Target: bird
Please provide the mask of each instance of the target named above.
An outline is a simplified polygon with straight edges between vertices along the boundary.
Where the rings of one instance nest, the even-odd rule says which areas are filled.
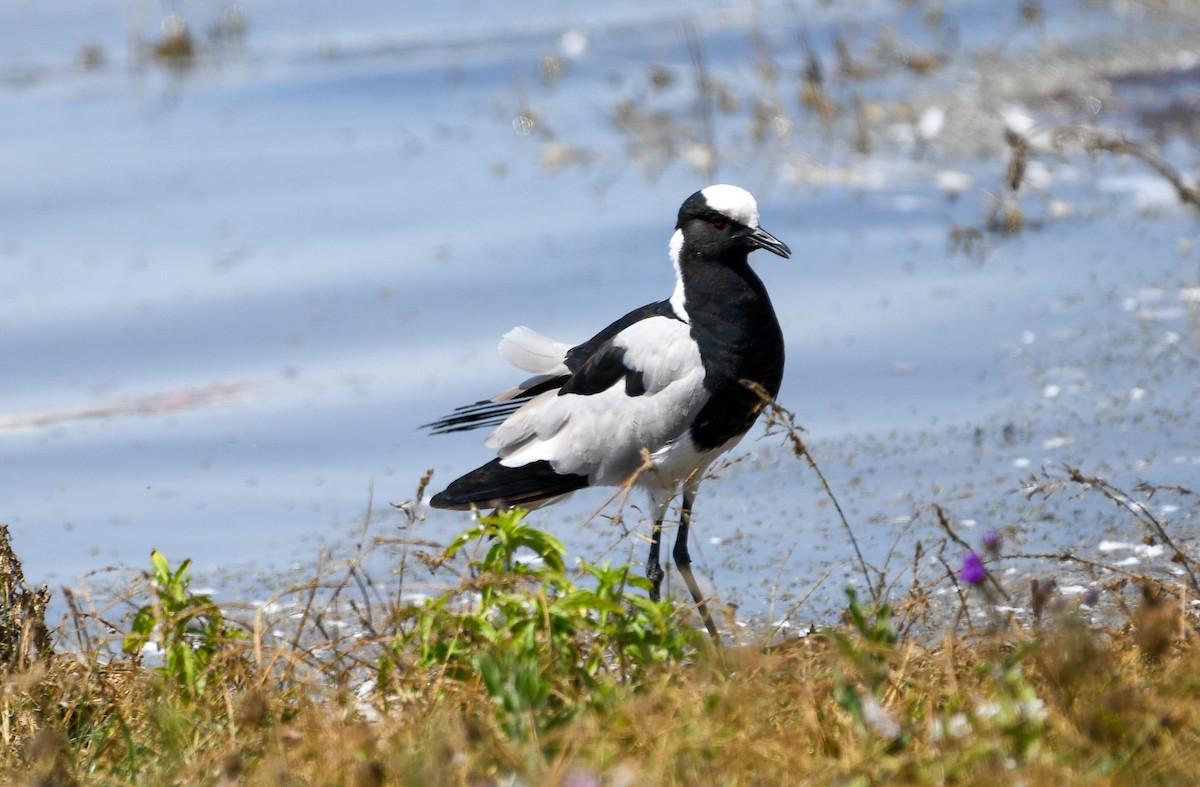
[[[677,278],[671,297],[631,311],[582,343],[571,346],[522,325],[504,335],[498,348],[503,359],[533,376],[489,399],[463,406],[426,426],[434,435],[495,426],[485,443],[497,457],[453,481],[427,501],[432,508],[453,510],[539,508],[587,487],[634,485],[647,491],[654,518],[646,567],[653,600],[659,599],[665,573],[659,561],[662,529],[671,501],[681,496],[679,524],[672,556],[715,638],[716,632],[693,577],[687,543],[692,509],[706,468],[745,437],[765,407],[780,391],[785,358],[782,330],[764,284],[748,263],[748,255],[759,248],[790,259],[790,247],[762,228],[756,198],[739,186],[717,183],[695,192],[682,203],[667,250]]]

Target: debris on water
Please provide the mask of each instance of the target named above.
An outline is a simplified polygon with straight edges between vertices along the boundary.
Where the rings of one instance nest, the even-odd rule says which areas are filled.
[[[588,51],[589,39],[586,31],[579,28],[571,28],[563,33],[559,38],[558,47],[563,56],[572,59],[580,58]]]
[[[812,37],[788,34],[754,43],[746,28],[698,25],[691,47],[659,11],[619,4],[596,20],[562,15],[535,26],[485,13],[466,23],[456,2],[422,20],[432,35],[409,39],[411,25],[371,24],[361,7],[321,26],[289,28],[279,15],[236,12],[210,23],[193,16],[138,35],[142,60],[185,67],[121,69],[126,41],[81,28],[56,69],[0,54],[0,102],[32,132],[16,136],[4,194],[22,208],[0,237],[0,255],[14,276],[4,334],[25,371],[4,390],[4,460],[30,480],[0,488],[0,501],[35,547],[37,573],[72,577],[98,560],[138,562],[149,539],[167,538],[205,564],[222,565],[231,539],[264,561],[287,560],[313,536],[357,518],[364,488],[459,466],[476,444],[414,440],[409,427],[441,401],[490,395],[467,387],[462,369],[487,364],[503,387],[501,365],[484,350],[520,303],[540,325],[585,332],[586,314],[568,309],[563,296],[585,291],[597,314],[662,285],[665,246],[654,211],[700,173],[763,184],[772,230],[800,239],[817,265],[760,267],[779,299],[790,357],[781,403],[793,407],[870,564],[885,564],[892,550],[945,537],[922,507],[945,500],[951,527],[1004,526],[1005,541],[1050,553],[1130,537],[1111,503],[1048,498],[1026,477],[1046,456],[1104,465],[1113,476],[1187,486],[1200,459],[1182,424],[1195,423],[1198,403],[1190,354],[1198,305],[1194,216],[1181,207],[1196,176],[1188,142],[1198,125],[1193,14],[1142,25],[1085,8],[1027,8],[1003,30],[963,24],[952,45],[890,7],[872,6],[872,25],[833,12]],[[710,498],[695,527],[714,549],[713,584],[754,616],[776,574],[783,596],[830,568],[829,592],[807,605],[838,604],[847,551],[828,496],[806,465],[764,438],[752,462],[720,470],[729,499]],[[570,538],[572,556],[626,555],[628,543],[603,526],[576,527],[598,502],[584,498],[566,514],[538,513],[538,522]],[[223,379],[254,380],[253,396],[216,389]],[[766,19],[763,28],[795,33],[787,15]],[[254,68],[239,69],[236,48],[250,49]],[[430,517],[428,528],[444,534],[448,519]],[[1026,563],[994,572],[1028,577]],[[945,572],[927,552],[918,565]],[[1187,505],[1171,517],[1193,525]]]
[[[928,106],[921,113],[916,123],[916,128],[922,140],[929,141],[940,135],[945,126],[946,112],[942,106]]]
[[[968,173],[956,170],[941,170],[934,175],[937,187],[952,197],[956,197],[972,188],[975,183],[974,177]]]
[[[161,35],[153,44],[153,53],[156,58],[170,66],[180,69],[190,67],[196,55],[196,45],[186,21],[178,14],[170,14],[161,22]]]

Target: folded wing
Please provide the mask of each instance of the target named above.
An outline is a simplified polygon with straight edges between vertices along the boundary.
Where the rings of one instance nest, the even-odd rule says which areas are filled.
[[[660,302],[631,313],[588,341],[571,349],[524,327],[512,330],[501,343],[502,356],[535,376],[491,399],[469,405],[429,425],[436,434],[497,425],[485,443],[497,452],[498,459],[455,481],[430,503],[444,507],[471,505],[532,505],[587,485],[622,484],[641,466],[643,449],[653,453],[684,437],[690,424],[710,396],[704,385],[704,368],[688,324],[677,318],[668,304]]]
[[[536,394],[506,419],[486,441],[506,467],[515,467],[543,461],[562,474],[586,476],[593,485],[621,483],[641,466],[643,449],[653,453],[682,436],[707,399],[703,365],[687,324],[672,317],[657,316],[631,323],[598,346],[557,390]]]

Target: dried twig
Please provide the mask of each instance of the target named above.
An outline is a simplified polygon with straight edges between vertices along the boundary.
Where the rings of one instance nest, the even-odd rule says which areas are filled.
[[[772,426],[781,426],[785,432],[795,455],[805,460],[816,474],[837,513],[851,544],[865,581],[874,603],[879,604],[884,578],[883,572],[872,568],[866,561],[860,548],[856,537],[842,508],[827,479],[817,464],[801,435],[802,428],[796,424],[794,414],[777,404],[762,386],[750,380],[742,380],[743,384],[758,394],[768,412],[767,433],[771,434]],[[877,579],[872,579],[872,570],[877,574]]]
[[[1192,591],[1200,597],[1200,584],[1194,566],[1195,561],[1176,544],[1159,520],[1143,505],[1132,500],[1130,496],[1103,479],[1093,476],[1086,476],[1077,468],[1064,464],[1063,468],[1071,482],[1084,486],[1089,486],[1098,490],[1108,499],[1128,511],[1171,551],[1173,561],[1181,565],[1187,574]]]
[[[1123,136],[1113,135],[1097,129],[1076,126],[1055,130],[1055,141],[1060,143],[1064,140],[1073,139],[1080,142],[1088,153],[1105,152],[1131,156],[1147,165],[1170,183],[1183,203],[1200,211],[1200,189],[1185,180],[1180,173],[1163,159],[1143,145],[1132,141]]]

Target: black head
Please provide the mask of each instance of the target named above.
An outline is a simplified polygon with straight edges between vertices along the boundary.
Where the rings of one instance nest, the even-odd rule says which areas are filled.
[[[756,201],[750,193],[738,187],[729,185],[713,185],[695,193],[684,202],[680,209],[676,226],[678,232],[672,245],[686,243],[689,251],[716,257],[735,252],[747,253],[760,247],[785,258],[791,257],[788,246],[760,227]]]

